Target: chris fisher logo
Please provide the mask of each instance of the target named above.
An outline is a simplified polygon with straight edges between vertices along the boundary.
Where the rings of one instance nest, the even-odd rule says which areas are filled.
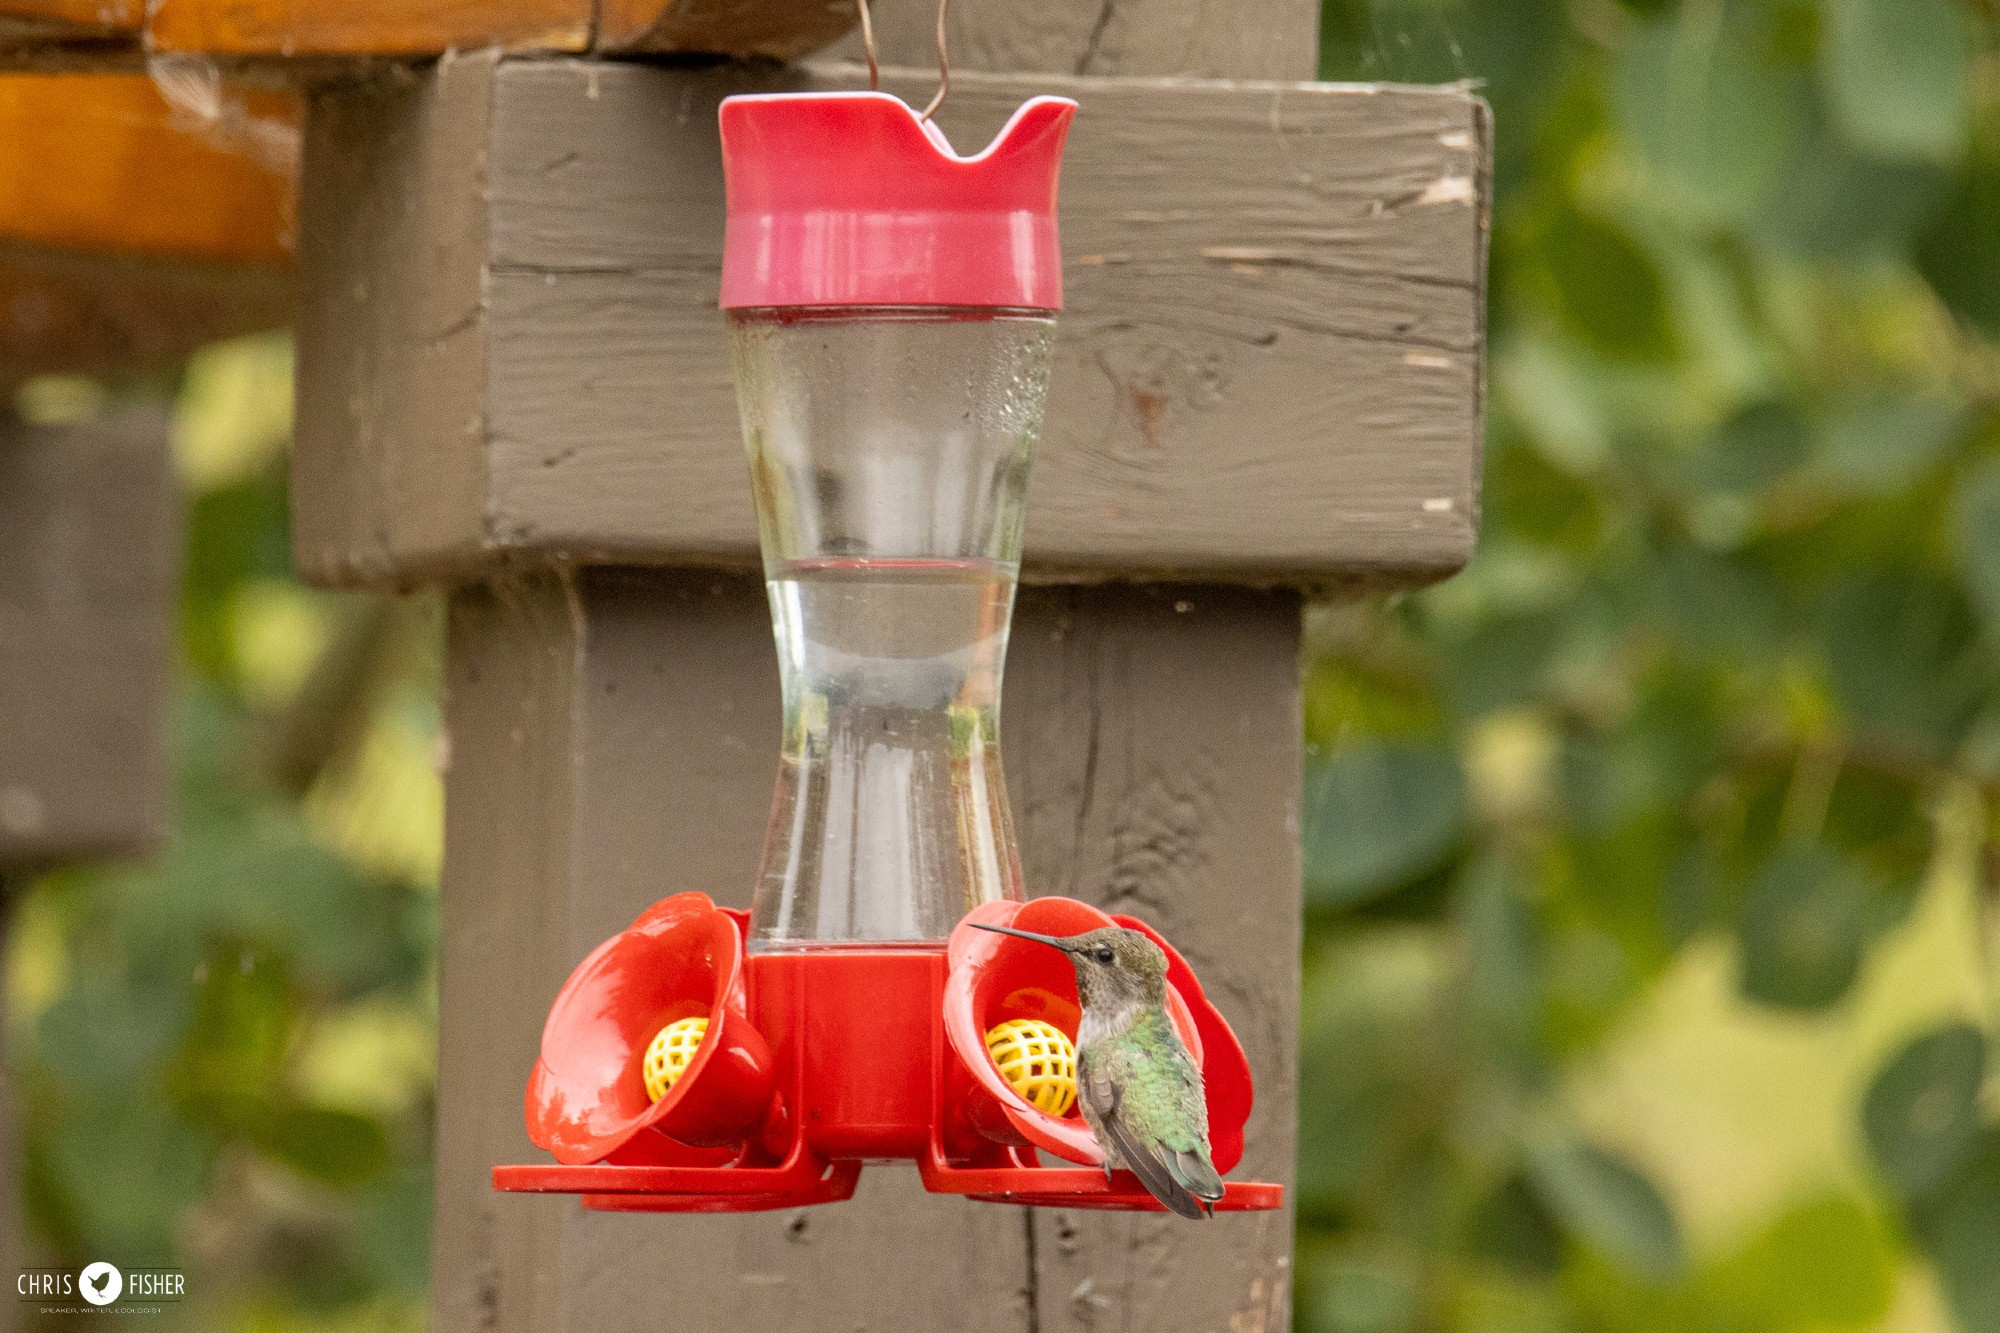
[[[163,1268],[122,1269],[106,1261],[96,1261],[77,1269],[61,1267],[28,1268],[16,1275],[17,1303],[43,1314],[156,1314],[185,1297],[185,1276],[180,1270]]]

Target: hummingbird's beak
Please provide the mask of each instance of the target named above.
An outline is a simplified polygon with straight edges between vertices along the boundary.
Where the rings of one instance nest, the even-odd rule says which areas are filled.
[[[1068,953],[1070,947],[1066,939],[1009,927],[979,923],[968,923],[979,929],[1013,936],[1044,944]]]

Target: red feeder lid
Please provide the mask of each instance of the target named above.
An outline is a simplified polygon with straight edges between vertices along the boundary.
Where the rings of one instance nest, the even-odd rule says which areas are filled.
[[[740,95],[722,101],[719,115],[728,201],[720,307],[946,305],[1056,310],[1062,306],[1056,207],[1061,151],[1077,103],[1067,98],[1040,96],[1022,105],[988,148],[973,157],[958,156],[940,131],[898,98],[880,92]]]

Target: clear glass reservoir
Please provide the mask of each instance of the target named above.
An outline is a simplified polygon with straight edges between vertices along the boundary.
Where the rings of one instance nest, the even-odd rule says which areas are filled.
[[[782,678],[784,723],[781,764],[756,887],[751,945],[754,951],[825,945],[938,944],[972,905],[1022,894],[999,748],[1000,688],[1020,552],[1026,481],[1043,410],[1055,321],[1045,312],[930,307],[740,309],[728,313],[736,380]]]

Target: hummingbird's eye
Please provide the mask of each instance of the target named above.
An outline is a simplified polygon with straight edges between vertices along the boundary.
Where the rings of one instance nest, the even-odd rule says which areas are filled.
[[[1097,947],[1094,955],[1097,961],[1102,964],[1111,964],[1115,958],[1115,952],[1109,945]]]

